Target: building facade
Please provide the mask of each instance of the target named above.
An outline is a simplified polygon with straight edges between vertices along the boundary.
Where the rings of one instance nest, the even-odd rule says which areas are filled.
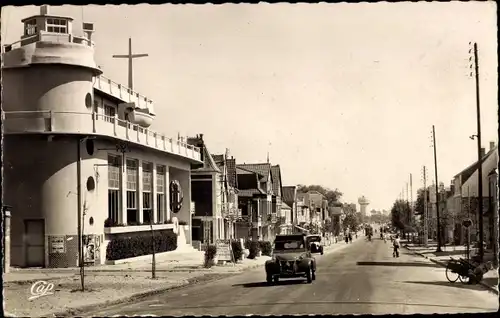
[[[191,225],[190,164],[200,163],[200,149],[148,129],[156,115],[152,101],[136,92],[103,76],[94,61],[93,24],[83,23],[84,36],[73,34],[73,18],[48,14],[47,7],[43,7],[41,14],[23,19],[24,31],[20,41],[4,47],[2,73],[3,95],[2,112],[4,131],[4,201],[12,207],[11,248],[11,262],[13,266],[30,267],[65,267],[78,265],[79,244],[85,246],[89,252],[84,260],[88,265],[105,263],[106,257],[106,245],[112,238],[122,235],[138,235],[149,230],[150,219],[157,230],[172,230],[171,220],[174,216],[183,224]],[[186,244],[190,243],[190,233],[184,233]]]

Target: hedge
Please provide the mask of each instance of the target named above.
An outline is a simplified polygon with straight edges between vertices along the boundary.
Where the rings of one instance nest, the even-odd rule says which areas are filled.
[[[214,259],[217,253],[217,250],[216,245],[210,245],[205,249],[204,258],[204,267],[208,268],[212,266],[213,262]]]
[[[267,241],[259,241],[259,247],[262,252],[262,255],[269,256],[273,255],[272,254],[272,246],[271,242]]]
[[[120,236],[112,239],[107,246],[106,253],[106,259],[111,261],[152,254],[152,241],[151,232],[146,232],[148,233],[141,234],[131,237],[126,237]],[[155,252],[158,253],[172,251],[177,248],[177,235],[172,231],[166,230],[168,231],[155,231]]]
[[[248,258],[250,259],[254,259],[257,257],[258,253],[260,250],[260,245],[258,241],[250,241],[249,246],[249,254]]]
[[[232,240],[231,243],[231,245],[234,257],[236,262],[242,259],[243,251],[240,241],[236,240]]]

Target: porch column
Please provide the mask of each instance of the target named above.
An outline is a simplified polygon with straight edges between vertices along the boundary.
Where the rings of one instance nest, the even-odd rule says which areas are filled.
[[[126,184],[127,178],[127,169],[126,158],[123,154],[121,157],[122,163],[121,167],[122,167],[120,183],[122,184],[120,185],[121,191],[121,198],[120,203],[121,212],[119,216],[119,222],[125,225],[127,224],[127,182]]]
[[[10,233],[11,213],[10,211],[6,206],[2,207],[3,211],[4,223],[4,234],[3,238],[4,242],[4,264],[3,268],[4,268],[3,272],[5,273],[9,273],[10,271],[10,261],[11,257],[10,246]]]
[[[165,207],[164,216],[165,220],[171,220],[170,200],[170,175],[169,166],[165,166],[165,187],[164,191],[165,195]]]
[[[156,223],[160,221],[163,223],[163,217],[162,215],[158,216],[157,210],[158,211],[156,196],[157,196],[157,177],[156,179],[157,173],[157,165],[156,163],[152,163],[152,187],[151,192],[152,206],[153,222]]]
[[[140,225],[144,222],[143,213],[143,195],[142,197],[143,189],[143,173],[142,160],[137,160],[138,170],[137,195],[137,213],[139,214],[138,219]]]

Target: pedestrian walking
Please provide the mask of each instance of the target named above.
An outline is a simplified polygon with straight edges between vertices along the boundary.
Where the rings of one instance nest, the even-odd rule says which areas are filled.
[[[399,235],[396,235],[393,242],[393,257],[399,257],[399,253],[400,243]]]
[[[350,243],[352,243],[352,235],[353,234],[349,233],[348,238]]]
[[[345,235],[345,243],[348,244],[349,242],[349,237],[346,233]]]

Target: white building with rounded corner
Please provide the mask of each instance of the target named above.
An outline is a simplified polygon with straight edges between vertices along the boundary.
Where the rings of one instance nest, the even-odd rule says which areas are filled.
[[[93,24],[83,23],[84,36],[75,35],[72,29],[73,19],[69,17],[50,15],[46,7],[42,7],[40,14],[23,19],[24,33],[18,42],[3,46],[2,89],[2,119],[4,128],[3,155],[4,172],[3,181],[4,203],[11,206],[11,265],[22,267],[70,267],[78,265],[79,228],[83,232],[82,245],[92,244],[94,252],[83,261],[93,264],[105,263],[107,242],[114,237],[124,235],[128,237],[150,231],[150,216],[157,232],[173,230],[172,217],[176,216],[180,223],[178,246],[189,245],[191,238],[191,223],[190,172],[191,164],[200,164],[200,150],[180,140],[167,137],[148,129],[155,118],[153,102],[148,98],[103,76],[94,59]],[[181,198],[182,203],[172,212],[173,199]],[[179,185],[182,195],[170,192]]]

